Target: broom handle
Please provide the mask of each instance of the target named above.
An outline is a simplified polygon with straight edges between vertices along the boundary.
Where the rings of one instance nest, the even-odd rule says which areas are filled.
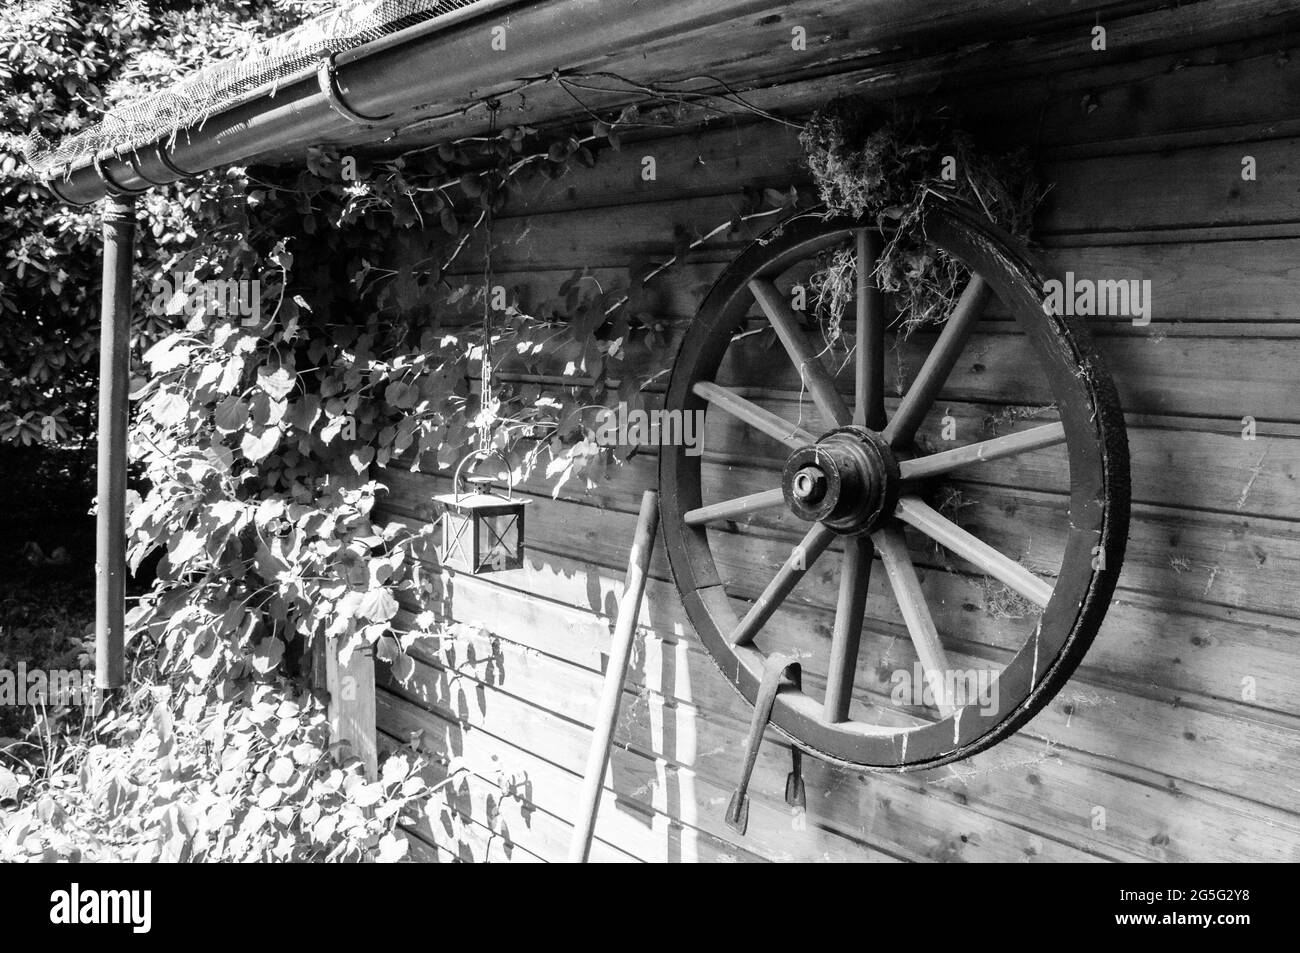
[[[658,522],[657,493],[648,490],[644,495],[631,551],[625,585],[618,611],[598,713],[594,725],[593,738],[583,782],[579,807],[568,860],[572,863],[587,862],[621,700],[623,684],[630,658],[634,634],[645,587],[647,573]]]

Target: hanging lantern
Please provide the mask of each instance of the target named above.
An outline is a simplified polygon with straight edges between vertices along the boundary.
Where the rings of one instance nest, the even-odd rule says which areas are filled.
[[[436,496],[434,501],[443,505],[442,524],[444,530],[438,554],[442,565],[461,572],[476,574],[521,568],[523,563],[524,539],[524,510],[527,500],[514,497],[509,463],[498,450],[479,450],[471,453],[458,464],[453,479],[453,492]],[[491,456],[499,458],[506,468],[506,495],[492,492],[492,478],[473,476],[462,478],[463,469],[471,461],[484,459]],[[471,485],[468,491],[463,490],[464,483]]]

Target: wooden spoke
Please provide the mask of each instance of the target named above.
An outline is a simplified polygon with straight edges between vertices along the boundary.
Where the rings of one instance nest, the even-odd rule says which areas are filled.
[[[845,542],[845,551],[842,562],[839,593],[830,652],[823,717],[829,723],[841,722],[847,719],[858,656],[873,553],[871,542],[864,537],[848,537]]]
[[[711,382],[698,382],[692,387],[695,393],[727,412],[793,449],[798,449],[816,442],[816,438],[799,427],[755,404],[731,390]]]
[[[991,294],[991,289],[979,275],[973,275],[960,297],[921,369],[883,433],[885,440],[893,447],[910,441],[954,367]]]
[[[835,535],[833,531],[819,523],[811,528],[800,543],[795,547],[777,574],[764,590],[731,635],[731,642],[735,645],[749,644],[757,633],[829,545]]]
[[[1029,600],[1040,608],[1046,607],[1052,594],[1052,586],[1015,561],[1004,555],[966,531],[914,496],[904,496],[899,502],[896,515],[948,549],[969,561]]]
[[[698,525],[718,520],[732,520],[750,513],[784,505],[784,493],[780,487],[705,506],[685,512],[684,521],[689,525]]]
[[[1063,424],[1054,423],[962,447],[900,462],[900,474],[903,479],[917,479],[944,473],[968,464],[992,460],[1052,446],[1064,442],[1066,438]]]
[[[880,233],[870,229],[861,229],[856,234],[857,296],[856,310],[857,334],[855,361],[855,395],[853,423],[879,432],[886,424],[884,401],[885,299],[877,285],[874,273],[883,246]]]
[[[800,328],[798,318],[776,286],[769,279],[756,279],[750,282],[750,289],[768,318],[824,417],[836,427],[849,423],[850,414],[830,375],[810,347]]]
[[[923,669],[932,689],[939,710],[945,717],[951,715],[955,709],[946,691],[946,674],[951,669],[940,640],[901,530],[895,525],[872,535]]]

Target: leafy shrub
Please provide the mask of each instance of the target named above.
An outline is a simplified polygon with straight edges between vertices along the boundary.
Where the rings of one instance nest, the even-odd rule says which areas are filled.
[[[179,706],[166,687],[140,688],[122,712],[96,725],[93,731],[34,777],[0,767],[0,801],[23,794],[25,804],[0,823],[0,862],[43,861],[160,862],[401,860],[407,851],[407,841],[392,830],[398,818],[414,821],[412,814],[433,790],[420,774],[420,760],[412,751],[396,752],[385,760],[380,776],[371,782],[356,758],[340,758],[330,748],[325,714],[318,700],[286,691],[283,686],[259,685],[227,695],[189,696]]]

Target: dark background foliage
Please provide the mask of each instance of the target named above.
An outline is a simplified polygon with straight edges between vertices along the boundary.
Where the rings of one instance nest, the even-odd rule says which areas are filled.
[[[39,668],[74,668],[88,663],[92,612],[95,389],[98,363],[100,253],[98,208],[67,208],[37,182],[23,155],[33,141],[57,141],[99,121],[113,105],[161,87],[183,72],[240,50],[249,38],[294,25],[312,5],[264,0],[173,0],[169,2],[99,2],[24,0],[8,4],[0,24],[0,355],[0,668],[11,668],[20,660]],[[147,199],[139,241],[137,274],[142,277],[163,267],[195,238],[198,197],[192,187],[178,186]],[[165,322],[138,305],[133,339],[137,354],[165,329]],[[0,739],[12,739],[33,724],[32,709],[0,708]],[[149,292],[148,281],[135,281],[138,304]]]

